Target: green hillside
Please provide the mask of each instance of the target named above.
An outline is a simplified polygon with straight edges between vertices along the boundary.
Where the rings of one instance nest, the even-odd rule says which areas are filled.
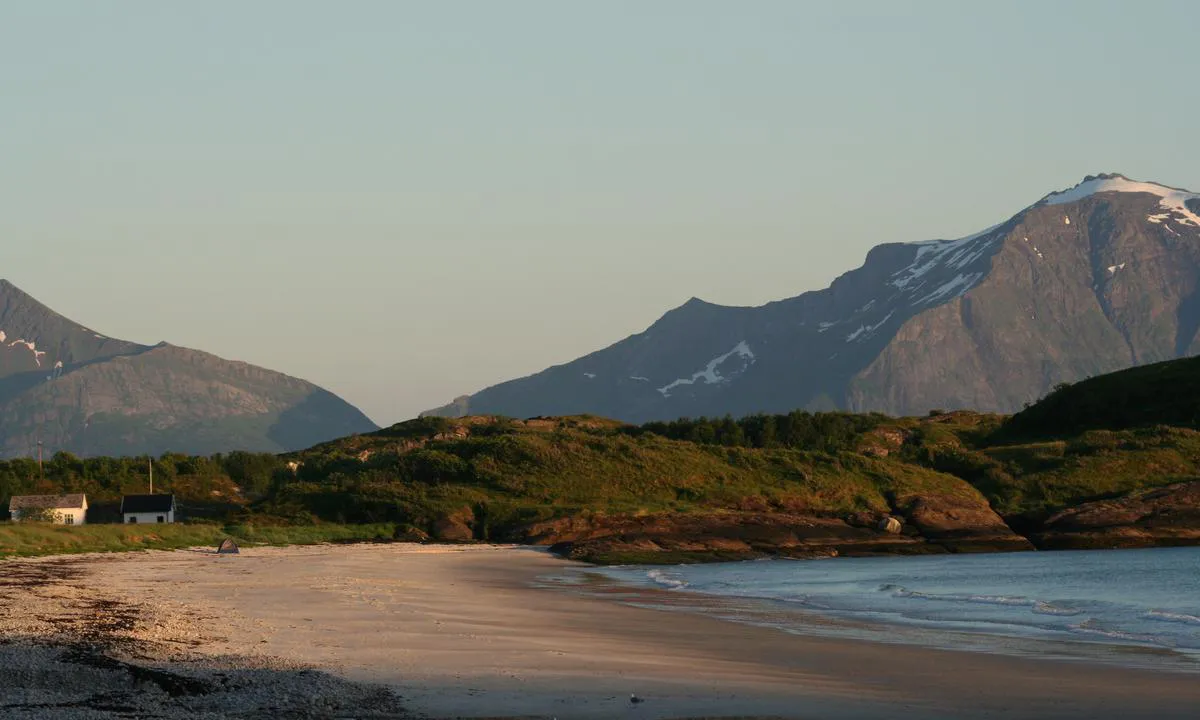
[[[1074,435],[1087,430],[1100,429],[1116,430],[1157,425],[1200,427],[1200,356],[1151,364],[1095,377],[1072,384],[1061,385],[1038,403],[1014,415],[1006,425],[1010,435],[1057,437]]]
[[[239,453],[206,457],[167,455],[155,459],[157,489],[178,493],[185,517],[252,526],[368,525],[394,527],[397,538],[560,543],[589,548],[589,558],[739,557],[768,552],[919,552],[1006,549],[1022,535],[1051,547],[1065,531],[1071,543],[1111,543],[1113,532],[1134,533],[1137,544],[1192,542],[1189,509],[1172,519],[1150,514],[1139,492],[1158,487],[1169,493],[1200,480],[1200,431],[1194,428],[1200,362],[1190,358],[1118,373],[1060,389],[1014,418],[965,411],[899,419],[876,414],[814,413],[686,420],[635,426],[589,416],[517,420],[499,417],[423,418],[282,455]],[[147,459],[77,458],[58,453],[41,472],[32,460],[0,461],[0,502],[19,492],[88,492],[97,520],[126,492],[145,491]],[[1062,513],[1087,511],[1090,525],[1063,529]],[[903,525],[889,535],[880,530],[890,517]],[[1111,512],[1097,516],[1092,504],[1103,501]]]
[[[953,477],[921,466],[858,453],[852,447],[863,432],[842,439],[845,449],[798,449],[780,444],[765,448],[741,446],[670,439],[642,429],[592,417],[551,418],[522,421],[492,417],[453,419],[427,417],[377,432],[328,443],[285,458],[300,464],[293,475],[281,474],[264,509],[289,517],[314,516],[351,522],[407,521],[421,528],[448,514],[467,509],[485,520],[480,535],[487,537],[489,529],[580,513],[699,513],[730,509],[756,508],[839,514],[861,511],[887,512],[893,504],[923,492],[976,496],[975,490]]]

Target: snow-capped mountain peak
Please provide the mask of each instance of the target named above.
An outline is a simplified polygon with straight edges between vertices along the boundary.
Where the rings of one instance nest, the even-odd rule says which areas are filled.
[[[1047,205],[1057,205],[1075,202],[1100,193],[1143,193],[1160,197],[1160,207],[1169,212],[1181,216],[1180,222],[1200,228],[1200,217],[1187,206],[1188,201],[1200,201],[1200,194],[1151,182],[1143,182],[1132,180],[1120,174],[1103,174],[1096,176],[1088,176],[1080,183],[1069,189],[1047,195],[1040,203]]]

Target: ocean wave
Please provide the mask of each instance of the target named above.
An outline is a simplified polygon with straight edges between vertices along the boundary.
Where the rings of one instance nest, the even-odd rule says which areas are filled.
[[[1035,607],[1039,602],[1022,596],[987,595],[977,594],[929,593],[912,590],[896,585],[883,585],[880,589],[884,591],[890,591],[893,597],[945,602],[960,602],[1007,606]]]
[[[660,570],[655,569],[647,572],[646,574],[649,579],[655,583],[671,589],[681,589],[690,585],[687,581],[671,576]]]
[[[1135,633],[1098,626],[1094,620],[1090,619],[1081,623],[1068,626],[1069,631],[1078,633],[1099,636],[1112,639],[1138,643],[1171,646],[1175,645],[1169,638],[1148,634]]]
[[[1141,616],[1143,619],[1193,625],[1200,625],[1200,616],[1193,615],[1160,610],[1151,610]]]
[[[1037,601],[1033,607],[1033,612],[1037,614],[1056,616],[1075,616],[1083,613],[1084,611],[1080,609],[1057,606],[1047,602]]]

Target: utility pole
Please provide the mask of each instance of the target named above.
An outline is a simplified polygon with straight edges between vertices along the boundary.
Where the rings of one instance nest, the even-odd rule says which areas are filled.
[[[44,481],[45,477],[44,475],[43,458],[43,443],[39,437],[37,442],[38,456],[39,471],[40,479]]]
[[[154,493],[153,486],[153,460],[152,456],[148,456],[149,478],[149,492],[151,495]]]

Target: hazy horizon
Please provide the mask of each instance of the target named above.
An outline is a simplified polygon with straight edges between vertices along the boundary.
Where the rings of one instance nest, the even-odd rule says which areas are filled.
[[[567,361],[636,333],[691,296],[722,304],[755,305],[824,287],[881,243],[960,237],[993,225],[1041,197],[1103,171],[1200,191],[1191,139],[1199,103],[1185,70],[1200,64],[1191,30],[1200,24],[1200,7],[1186,2],[1013,4],[983,7],[947,2],[810,5],[779,0],[745,5],[711,2],[609,3],[601,7],[545,2],[354,3],[254,2],[233,11],[175,2],[101,6],[77,1],[0,7],[0,192],[5,200],[0,226],[9,254],[0,274],[53,309],[99,332],[149,345],[162,340],[303,377],[339,394],[385,426],[489,385]]]

